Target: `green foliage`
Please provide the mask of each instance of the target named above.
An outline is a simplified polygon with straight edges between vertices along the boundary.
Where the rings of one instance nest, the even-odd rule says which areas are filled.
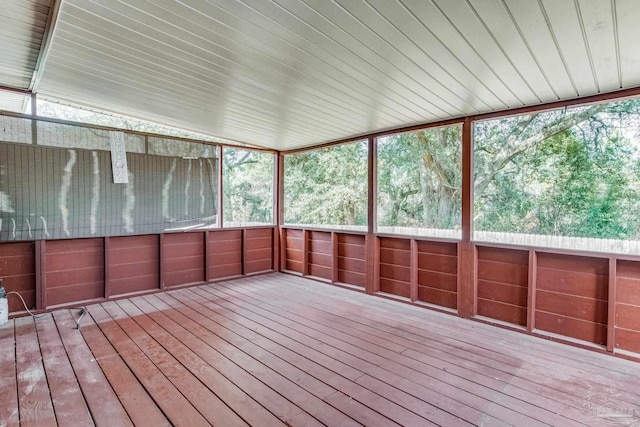
[[[367,147],[366,142],[357,142],[285,156],[285,222],[295,224],[340,225],[367,225]]]
[[[224,147],[223,152],[223,160],[224,222],[233,224],[262,223],[273,224],[273,202],[274,154]]]

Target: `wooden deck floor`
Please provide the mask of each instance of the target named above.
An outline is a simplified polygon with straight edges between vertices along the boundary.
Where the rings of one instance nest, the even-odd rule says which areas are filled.
[[[90,306],[78,332],[72,316],[78,317],[78,310],[61,310],[35,318],[20,318],[0,327],[0,426],[59,425],[81,426],[172,425],[267,426],[434,425],[539,426],[615,425],[640,426],[640,364],[513,332],[283,274],[272,274]]]

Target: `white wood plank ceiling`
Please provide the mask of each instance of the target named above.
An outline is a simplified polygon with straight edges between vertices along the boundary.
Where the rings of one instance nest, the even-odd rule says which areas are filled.
[[[402,126],[591,95],[640,85],[640,0],[181,0],[63,0],[37,90],[39,96],[56,98],[140,117],[224,138],[281,150],[302,147]],[[0,57],[0,70],[6,62]]]

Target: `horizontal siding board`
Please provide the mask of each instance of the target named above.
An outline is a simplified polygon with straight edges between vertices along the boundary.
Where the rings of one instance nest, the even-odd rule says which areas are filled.
[[[446,255],[419,253],[418,256],[418,268],[452,274],[457,274],[457,257]]]
[[[186,269],[178,271],[166,272],[162,275],[165,282],[165,286],[169,287],[183,284],[203,282],[204,280],[204,273],[202,268],[196,269]]]
[[[634,330],[629,330],[621,329],[617,328],[615,336],[616,340],[615,346],[616,348],[640,354],[640,331]]]
[[[204,261],[203,257],[185,257],[179,258],[165,259],[163,266],[163,271],[166,273],[170,273],[183,271],[195,269],[199,268],[202,269],[204,268]]]
[[[312,241],[318,241],[331,242],[332,238],[331,237],[331,233],[329,232],[314,231],[310,231],[309,234],[309,239]]]
[[[383,292],[408,298],[410,297],[410,287],[409,283],[399,281],[380,277],[380,291]]]
[[[358,259],[365,260],[365,248],[364,241],[362,245],[358,245],[339,243],[338,246],[338,254],[341,256]]]
[[[528,289],[525,287],[481,280],[480,280],[478,282],[478,297],[483,299],[495,301],[523,307],[527,307]]]
[[[428,271],[418,269],[418,285],[422,286],[426,286],[432,288],[440,289],[452,292],[457,292],[457,276],[444,273]]]
[[[606,324],[607,320],[607,301],[598,300],[576,296],[556,293],[538,290],[536,297],[536,308],[539,310],[560,315],[596,323]]]
[[[411,261],[410,252],[407,250],[385,249],[380,248],[380,263],[392,264],[402,266],[409,266]]]
[[[602,345],[606,343],[607,330],[606,325],[581,320],[544,312],[537,310],[535,318],[536,329],[574,338],[585,341]]]
[[[245,253],[245,261],[248,262],[264,260],[270,260],[272,255],[272,251],[270,247],[266,249],[246,250]]]
[[[509,249],[480,246],[478,248],[478,258],[487,261],[497,262],[509,264],[528,265],[528,251]]]
[[[166,245],[163,248],[163,257],[166,259],[178,258],[182,258],[196,256],[202,256],[204,252],[204,242],[192,242],[194,243],[189,243]]]
[[[332,250],[332,245],[331,241],[326,241],[310,240],[309,243],[309,251],[318,253],[331,254]]]
[[[143,261],[157,260],[159,257],[159,249],[158,245],[146,247],[118,248],[113,248],[109,243],[109,261],[112,266],[115,265],[131,264]]]
[[[338,269],[347,271],[351,271],[361,273],[365,273],[366,264],[365,260],[352,258],[348,258],[339,256],[337,261]]]
[[[554,292],[571,294],[596,299],[606,300],[608,297],[608,277],[606,276],[589,274],[580,272],[575,272],[537,268],[537,288],[541,290],[545,290]]]
[[[631,279],[625,278],[618,278],[616,290],[617,302],[628,304],[636,305],[640,305],[640,280]]]
[[[247,262],[245,264],[245,274],[249,274],[254,273],[268,271],[272,270],[272,259],[266,259],[262,260]]]
[[[272,246],[272,240],[270,236],[265,238],[247,238],[245,242],[245,250],[249,250],[270,249]]]
[[[576,272],[580,272],[584,274],[601,275],[608,275],[608,259],[592,257],[557,254],[550,254],[542,252],[538,252],[537,257],[537,264],[539,268],[545,268],[557,270],[562,270]]]
[[[153,274],[151,275],[143,275],[132,277],[127,277],[119,279],[111,279],[109,288],[111,295],[115,295],[159,289],[159,274]]]
[[[640,262],[636,261],[621,260],[617,260],[616,274],[618,278],[626,278],[640,280]]]
[[[526,285],[528,280],[528,266],[517,264],[509,264],[498,262],[479,260],[478,263],[478,278],[481,280],[510,284],[521,285]]]
[[[361,235],[357,235],[341,233],[338,233],[338,240],[339,244],[353,245],[358,246],[364,246],[365,242],[365,236]]]
[[[116,265],[112,265],[109,271],[109,276],[110,280],[122,279],[130,277],[134,277],[154,275],[158,276],[159,268],[159,264],[158,260],[154,260],[150,261]]]
[[[457,256],[457,243],[448,243],[428,241],[422,241],[418,240],[418,253],[424,253],[437,254],[442,255]]]
[[[209,267],[209,277],[212,279],[217,279],[229,277],[237,276],[242,274],[242,266],[239,262],[238,264],[217,265]]]
[[[209,241],[208,248],[208,253],[215,254],[220,254],[233,253],[240,252],[242,248],[242,243],[240,239],[236,240],[220,241]]]
[[[444,291],[440,289],[423,286],[418,286],[418,300],[436,305],[450,308],[455,309],[457,308],[457,296],[456,292]]]
[[[527,312],[526,307],[523,307],[480,298],[478,298],[478,314],[482,316],[522,326],[526,325],[527,319]]]
[[[287,259],[285,262],[285,266],[286,270],[293,271],[293,272],[302,273],[303,269],[303,267],[302,262]]]
[[[309,266],[309,275],[331,280],[332,276],[332,269],[329,267],[322,266],[311,264]]]
[[[248,228],[244,231],[247,239],[251,240],[264,239],[272,239],[273,229],[271,228]]]
[[[221,243],[238,240],[241,240],[241,236],[242,234],[241,230],[209,230],[208,240],[210,243],[214,243],[218,242]]]
[[[285,252],[286,255],[286,259],[292,260],[298,262],[303,262],[303,251],[301,250],[287,248]]]
[[[399,266],[388,264],[382,264],[381,262],[380,267],[380,277],[392,279],[405,282],[409,282],[410,280],[411,272],[409,267]]]
[[[240,251],[233,252],[218,254],[208,254],[207,265],[219,265],[236,264],[240,264],[242,261],[242,255]]]
[[[623,304],[616,304],[616,315],[615,326],[621,328],[638,331],[640,331],[640,306],[631,305]]]
[[[47,273],[46,277],[48,289],[62,288],[75,285],[100,281],[104,279],[104,266],[94,266],[96,267],[77,268],[69,270],[50,272]]]
[[[330,254],[318,253],[312,252],[308,254],[308,260],[310,264],[314,264],[320,266],[331,267],[332,263],[332,255]]]
[[[103,280],[98,282],[93,282],[71,285],[56,289],[55,288],[47,289],[47,302],[48,306],[52,306],[88,300],[104,298],[104,284]]]
[[[338,269],[338,282],[364,287],[366,283],[366,276],[365,274],[352,271],[347,271]]]
[[[409,239],[389,238],[380,238],[380,249],[394,249],[402,251],[410,251],[411,242]]]

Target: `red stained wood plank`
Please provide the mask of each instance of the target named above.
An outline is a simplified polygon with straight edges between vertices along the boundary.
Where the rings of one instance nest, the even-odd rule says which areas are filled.
[[[16,358],[14,328],[14,320],[10,319],[5,325],[0,326],[0,356],[0,372],[3,372],[0,376],[0,408],[0,419],[9,427],[15,427],[19,426],[18,394],[16,366]]]
[[[338,242],[341,244],[355,245],[360,246],[364,246],[365,244],[365,236],[363,235],[358,235],[342,233],[338,233]]]
[[[272,259],[265,259],[267,260],[262,260],[247,262],[245,264],[245,274],[249,274],[254,273],[268,271],[272,270]]]
[[[2,242],[0,245],[0,259],[8,258],[13,257],[23,257],[33,255],[34,247],[33,242]]]
[[[304,244],[303,239],[292,239],[288,237],[287,237],[285,241],[287,251],[288,250],[294,250],[303,251]]]
[[[327,267],[311,264],[309,266],[309,275],[318,277],[330,280],[332,279],[332,271],[331,267]]]
[[[454,309],[457,307],[457,294],[454,292],[442,291],[444,290],[423,286],[418,286],[418,300],[421,301],[426,302],[437,305]]]
[[[110,290],[111,296],[115,295],[146,291],[159,289],[160,285],[159,281],[159,277],[156,273],[155,275],[140,276],[118,279],[114,279],[110,281]]]
[[[176,272],[194,269],[204,269],[204,255],[201,256],[197,256],[165,259],[163,263],[163,270],[165,273]]]
[[[270,247],[266,249],[246,250],[245,253],[245,262],[265,260],[270,260],[272,255],[272,250]]]
[[[238,264],[242,262],[242,253],[239,251],[234,252],[215,254],[209,254],[207,259],[207,263],[209,266],[216,265],[218,266],[232,264]]]
[[[538,267],[560,270],[579,272],[586,274],[603,275],[608,275],[608,259],[592,257],[557,254],[549,254],[542,252],[538,252]]]
[[[247,238],[245,242],[245,250],[266,249],[271,249],[272,245],[272,239],[270,235],[269,237],[255,238]]]
[[[365,273],[366,264],[365,260],[358,259],[352,258],[348,258],[340,256],[338,259],[337,265],[339,269],[347,271],[351,271],[359,273]]]
[[[366,283],[366,275],[363,273],[354,272],[352,271],[338,270],[338,282],[360,286],[364,287]]]
[[[617,280],[616,293],[617,301],[622,303],[640,306],[640,280],[619,277]]]
[[[547,313],[537,310],[536,313],[536,328],[542,330],[598,344],[605,344],[607,333],[605,325],[595,323],[577,319],[561,316],[551,313]]]
[[[237,241],[241,240],[241,236],[242,232],[241,230],[213,230],[209,230],[209,243],[222,243],[226,244],[226,242],[233,241]]]
[[[319,241],[330,242],[331,240],[331,232],[315,231],[311,231],[309,232],[310,240],[315,241]]]
[[[3,280],[3,286],[7,292],[12,291],[29,291],[35,289],[35,278],[34,274],[25,275],[15,276],[4,275],[0,276]]]
[[[269,227],[270,228],[249,228],[245,229],[246,238],[250,240],[255,239],[263,239],[267,238],[270,239],[272,238],[273,228]]]
[[[312,252],[318,253],[331,254],[333,247],[331,241],[317,240],[309,240],[309,251]]]
[[[418,253],[418,268],[428,270],[452,274],[457,274],[457,257],[455,256],[444,255],[425,253]]]
[[[163,426],[167,427],[171,424],[162,413],[156,404],[118,354],[90,316],[86,316],[82,321],[81,333],[84,339],[120,401],[134,425],[144,425]]]
[[[190,243],[179,244],[165,245],[163,248],[163,257],[166,259],[164,260],[177,258],[196,257],[204,257],[204,242],[188,242]]]
[[[92,425],[93,421],[66,353],[52,317],[48,315],[37,320],[36,325],[39,343],[46,373],[47,383],[51,395],[58,424],[63,425]]]
[[[364,244],[360,245],[348,244],[338,243],[338,252],[339,256],[357,259],[365,260],[365,248]]]
[[[526,286],[528,282],[528,270],[527,266],[516,264],[508,264],[496,262],[478,260],[478,279],[487,281]]]
[[[636,261],[621,260],[617,260],[617,264],[616,271],[618,278],[626,278],[640,280],[640,262]]]
[[[449,243],[430,241],[418,240],[418,251],[422,253],[438,254],[442,255],[457,256],[457,243]]]
[[[616,342],[615,346],[616,348],[640,354],[640,331],[634,330],[629,330],[617,328],[616,331]]]
[[[204,282],[204,272],[202,268],[196,268],[198,269],[186,270],[182,270],[169,272],[165,272],[163,275],[164,282],[166,287],[176,286],[180,285],[193,283]]]
[[[203,232],[187,232],[183,233],[168,233],[164,234],[164,245],[167,246],[179,245],[190,244],[203,244],[204,239]]]
[[[16,361],[18,400],[21,426],[57,426],[51,397],[49,391],[41,353],[38,343],[34,321],[32,317],[15,318]]]
[[[478,259],[481,260],[496,262],[508,264],[513,264],[527,266],[528,264],[528,251],[500,248],[482,246],[478,246]]]
[[[401,251],[410,251],[410,245],[411,239],[392,238],[382,237],[378,240],[380,240],[380,248],[389,249],[395,249]]]
[[[596,323],[606,324],[608,310],[606,301],[592,299],[538,290],[536,297],[536,309],[547,312]]]
[[[409,267],[411,262],[410,251],[391,249],[380,248],[380,263],[390,264]]]
[[[286,251],[286,259],[293,260],[293,261],[302,262],[303,260],[303,254],[302,250],[293,249],[287,248]]]
[[[77,268],[53,272],[49,271],[46,275],[48,289],[61,288],[93,282],[103,281],[104,277],[104,265],[81,268]]]
[[[61,310],[53,313],[54,318],[65,349],[83,393],[86,402],[97,426],[110,426],[114,425],[133,426],[130,419],[99,366],[95,361],[92,354],[80,332],[76,329],[76,325],[68,310]],[[78,316],[78,310],[73,310],[74,314]]]
[[[383,292],[408,298],[410,297],[410,287],[409,283],[393,280],[382,277],[380,279],[380,291]]]
[[[318,253],[314,252],[310,252],[308,257],[309,263],[324,267],[331,267],[332,263],[332,255],[330,254]]]
[[[129,278],[143,276],[151,276],[155,275],[157,277],[159,273],[159,264],[158,260],[153,260],[149,261],[143,261],[117,265],[111,265],[109,272],[110,276],[110,280],[124,279]]]
[[[636,306],[624,304],[616,304],[616,317],[615,326],[617,327],[640,332],[640,306]]]
[[[285,263],[285,269],[291,271],[295,272],[302,273],[303,269],[303,267],[302,262],[295,261],[287,259]]]
[[[608,280],[607,276],[596,275],[579,272],[573,272],[538,268],[537,273],[537,289],[580,296],[588,298],[604,300],[608,300]]]
[[[284,230],[286,231],[286,236],[297,239],[302,239],[303,235],[303,230],[301,229],[294,229],[288,228]]]
[[[101,306],[92,306],[91,315],[102,332],[109,340],[114,347],[123,358],[129,367],[148,392],[157,397],[156,402],[172,424],[186,426],[209,424],[202,416],[161,372],[158,368],[107,313]]]
[[[527,321],[527,316],[526,307],[517,306],[509,304],[502,303],[495,301],[478,298],[478,313],[479,315],[506,322],[519,325],[525,326]]]
[[[479,280],[478,285],[478,297],[485,299],[523,307],[527,307],[528,292],[527,287],[506,284]]]
[[[47,241],[47,254],[68,253],[84,253],[103,252],[103,238],[94,238],[92,239],[80,239],[58,240],[53,240]]]
[[[47,301],[48,306],[52,306],[74,302],[86,301],[95,299],[104,298],[104,282],[99,282],[85,283],[55,288],[46,289]]]
[[[102,266],[104,262],[104,252],[101,250],[95,250],[78,253],[73,253],[69,252],[63,253],[47,254],[46,258],[48,274],[92,267]],[[47,243],[47,248],[50,246]]]
[[[223,241],[209,241],[207,250],[209,254],[213,256],[225,254],[230,253],[239,253],[242,249],[242,241],[239,239],[235,240]]]
[[[124,251],[134,248],[140,249],[144,249],[153,248],[158,246],[158,235],[140,235],[138,236],[118,236],[110,237],[109,245],[111,249],[126,250]]]
[[[418,284],[421,286],[427,286],[432,288],[436,288],[456,293],[457,291],[457,276],[444,273],[422,270],[418,270]]]
[[[383,278],[392,279],[405,282],[410,282],[410,274],[411,272],[409,267],[380,263],[380,277]]]
[[[209,266],[209,274],[212,279],[216,279],[229,277],[238,276],[242,274],[242,265],[239,263],[235,264],[230,264],[218,266]]]

